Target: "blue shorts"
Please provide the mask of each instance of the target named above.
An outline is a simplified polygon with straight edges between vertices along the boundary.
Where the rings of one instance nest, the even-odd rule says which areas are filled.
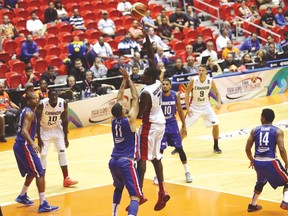
[[[277,159],[269,161],[264,161],[254,160],[254,167],[257,173],[257,182],[261,182],[265,183],[268,181],[273,188],[275,189],[279,186],[283,186],[288,183],[288,174],[284,167],[282,166],[280,161]]]
[[[138,173],[136,167],[136,162],[128,158],[120,157],[122,158],[111,158],[109,162],[109,168],[113,178],[113,184],[116,188],[123,189],[125,185],[127,189],[130,196],[135,196],[140,197],[142,194],[139,182],[139,178]]]
[[[23,178],[26,174],[29,174],[35,177],[39,177],[44,176],[44,172],[39,157],[31,145],[27,144],[21,144],[15,143],[13,148],[19,170]]]
[[[170,146],[172,146],[176,148],[182,148],[182,142],[177,121],[170,122],[166,123],[165,128],[165,132],[163,138],[161,142],[161,150],[162,152],[165,148],[166,150],[167,145]]]

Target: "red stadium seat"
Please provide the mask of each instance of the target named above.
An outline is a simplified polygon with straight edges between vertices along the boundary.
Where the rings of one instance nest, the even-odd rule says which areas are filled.
[[[47,52],[45,48],[38,47],[39,57],[44,58],[47,56]]]
[[[71,25],[64,22],[60,22],[56,24],[56,25],[59,30],[59,32],[71,32],[72,30],[72,26]]]
[[[9,60],[11,60],[11,55],[8,53],[4,51],[0,51],[0,61],[2,62],[3,60],[4,63],[8,63]]]
[[[46,57],[46,61],[47,61],[49,65],[53,65],[54,67],[61,68],[62,64],[62,59],[57,56],[53,55],[49,55]]]
[[[67,32],[63,32],[59,33],[59,39],[61,42],[62,43],[70,43],[73,37],[73,35],[71,33]]]
[[[80,9],[79,7],[79,9],[80,11],[91,10],[92,6],[91,2],[87,1],[83,1],[79,2]]]
[[[90,10],[83,10],[85,11],[81,11],[81,16],[82,16],[84,20],[90,20],[88,19],[92,20],[95,20],[96,18],[96,17],[92,11]]]
[[[109,17],[109,18],[116,17],[121,17],[122,15],[120,11],[119,11],[115,8],[108,8],[107,10]]]
[[[88,20],[84,20],[86,28],[89,29],[98,29],[98,23],[96,21],[89,19]]]
[[[25,65],[26,66],[24,62],[20,61],[16,61],[16,62],[11,63],[10,67],[10,71],[20,73],[18,74],[22,74],[25,69]]]
[[[56,27],[58,26],[52,25],[47,25],[47,30],[45,31],[49,34],[51,34],[58,35],[59,31],[60,30]]]
[[[41,47],[45,47],[46,43],[46,39],[42,37],[37,36],[33,36],[33,41],[37,43],[37,45]]]
[[[16,41],[13,40],[9,38],[8,40],[8,38],[4,40],[3,43],[3,47],[4,51],[5,51],[10,54],[15,54],[17,48],[17,44]]]
[[[60,56],[61,52],[61,51],[60,47],[53,44],[49,44],[45,46],[45,48],[47,51],[47,55],[53,55]]]
[[[93,29],[89,29],[84,33],[86,33],[89,40],[90,41],[92,39],[96,39],[97,41],[99,37],[103,35],[102,34],[99,30]]]
[[[7,72],[5,75],[6,79],[6,83],[9,89],[13,89],[16,88],[14,89],[18,88],[21,83],[22,75],[15,72]]]
[[[46,59],[41,58],[37,58],[34,63],[33,66],[33,70],[36,72],[42,73],[46,71],[48,66],[48,61],[47,63]]]
[[[46,34],[45,36],[46,38],[46,42],[47,40],[46,44],[48,45],[49,44],[53,44],[57,46],[59,42],[58,37],[58,36],[51,34]]]
[[[0,79],[5,79],[5,75],[8,71],[9,73],[9,70],[8,65],[1,62],[0,63]]]

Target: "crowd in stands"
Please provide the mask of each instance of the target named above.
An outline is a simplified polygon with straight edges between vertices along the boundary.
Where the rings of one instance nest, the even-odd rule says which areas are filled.
[[[146,57],[144,30],[152,42],[155,55],[154,59],[159,70],[164,71],[164,77],[170,78],[176,75],[189,73],[197,75],[197,64],[207,64],[210,76],[231,72],[240,72],[250,69],[249,65],[256,64],[260,67],[266,67],[266,62],[288,56],[288,9],[282,1],[259,0],[247,1],[204,1],[220,8],[220,14],[223,24],[217,32],[208,27],[202,26],[203,14],[199,16],[198,12],[191,6],[202,7],[188,0],[181,8],[181,1],[174,11],[168,11],[159,4],[150,3],[146,0],[140,0],[147,6],[148,10],[142,20],[134,20],[131,15],[132,4],[137,2],[125,0],[103,1],[96,0],[90,1],[62,0],[51,1],[21,0],[5,0],[1,5],[0,13],[2,17],[0,27],[1,39],[0,66],[0,78],[6,81],[0,85],[0,108],[6,112],[7,107],[11,108],[11,113],[17,117],[19,113],[13,111],[21,108],[9,101],[1,89],[15,89],[19,87],[26,90],[31,88],[31,84],[39,89],[37,93],[40,99],[47,95],[47,86],[55,84],[56,76],[61,75],[67,75],[67,87],[76,92],[88,91],[92,94],[97,92],[98,85],[93,80],[110,76],[109,73],[123,67],[129,72],[133,81],[141,84],[141,72],[149,66]],[[244,41],[234,40],[237,33],[247,36]],[[251,22],[271,31],[258,30]],[[7,119],[8,125],[12,128],[11,119]],[[278,34],[281,38],[276,37],[272,32]],[[75,82],[83,82],[79,86]],[[0,143],[2,137],[0,128]]]

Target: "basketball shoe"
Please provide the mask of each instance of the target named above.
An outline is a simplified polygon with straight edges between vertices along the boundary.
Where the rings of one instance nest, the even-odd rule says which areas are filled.
[[[148,201],[149,200],[145,197],[144,196],[143,194],[140,198],[139,202],[139,206],[140,205]],[[129,207],[128,205],[125,210],[128,211]]]
[[[281,208],[284,210],[288,210],[288,202],[286,202],[283,200],[280,205],[280,209]]]
[[[159,185],[158,178],[155,176],[153,180],[153,184],[155,185]]]
[[[46,212],[56,211],[60,208],[57,206],[50,206],[46,200],[44,200],[43,204],[39,206],[38,211],[39,213]]]
[[[159,211],[163,209],[166,205],[166,202],[168,202],[170,198],[170,197],[167,192],[163,191],[165,192],[160,192],[159,190],[158,195],[158,200],[154,208],[155,211]]]
[[[249,203],[247,211],[249,212],[253,212],[258,211],[262,209],[262,206],[258,205],[254,205],[250,204]]]
[[[31,201],[27,195],[27,194],[26,192],[23,196],[19,195],[15,200],[16,202],[29,206],[33,205],[34,203],[32,200]]]
[[[214,149],[214,153],[219,154],[223,153],[222,152],[221,148],[220,150],[219,147],[215,147]]]
[[[186,182],[189,183],[193,182],[192,181],[192,178],[190,172],[186,172],[185,174],[186,178]]]
[[[69,187],[73,185],[75,185],[79,182],[74,180],[73,180],[68,176],[64,179],[63,184],[64,187]]]

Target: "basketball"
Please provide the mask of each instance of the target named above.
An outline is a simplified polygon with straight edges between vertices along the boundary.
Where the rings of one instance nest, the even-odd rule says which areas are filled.
[[[146,5],[145,5],[142,3],[137,2],[139,3],[134,3],[132,6],[131,13],[132,17],[137,20],[141,20],[143,17],[144,16],[145,16],[147,9]]]

